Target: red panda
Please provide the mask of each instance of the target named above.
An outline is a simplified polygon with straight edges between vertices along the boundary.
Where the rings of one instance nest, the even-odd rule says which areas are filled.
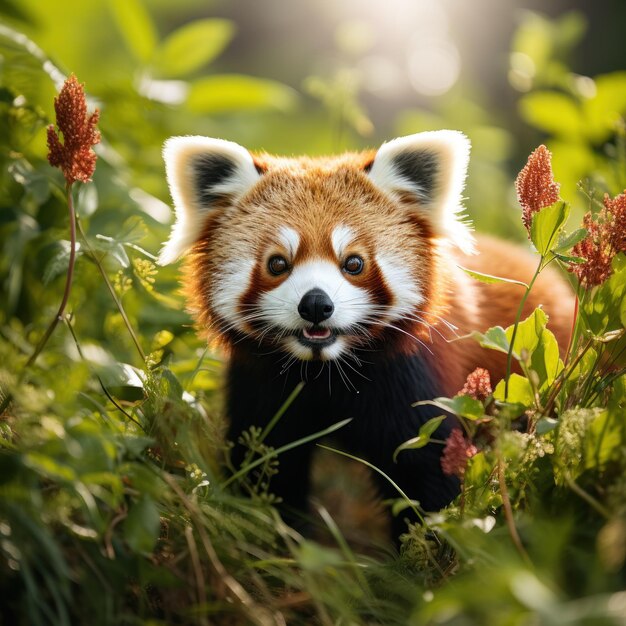
[[[413,403],[459,392],[468,373],[478,366],[487,368],[495,382],[505,376],[505,355],[482,349],[474,340],[448,341],[452,336],[512,323],[523,291],[517,284],[486,285],[472,280],[458,266],[529,282],[538,260],[524,249],[487,237],[474,237],[460,204],[471,145],[462,133],[447,130],[421,133],[392,140],[376,150],[325,158],[284,158],[252,153],[232,142],[202,137],[173,137],[163,148],[167,175],[177,219],[159,260],[169,264],[185,254],[184,286],[189,306],[202,331],[228,348],[227,407],[230,441],[236,441],[244,428],[266,425],[301,379],[306,386],[268,435],[267,443],[277,448],[349,417],[353,420],[336,434],[342,446],[376,465],[426,511],[438,510],[452,501],[459,491],[458,479],[442,473],[440,443],[401,453],[395,462],[391,459],[397,446],[416,435],[422,423],[441,412]],[[302,446],[280,455],[280,472],[272,478],[271,491],[282,499],[285,513],[306,512],[312,447]],[[526,304],[527,312],[542,304],[550,317],[550,328],[564,346],[571,325],[572,295],[557,274],[548,269],[537,281]],[[444,440],[455,425],[452,416],[441,424],[434,437]],[[398,497],[387,481],[380,484],[384,496]],[[241,462],[246,451],[236,445],[233,458]]]

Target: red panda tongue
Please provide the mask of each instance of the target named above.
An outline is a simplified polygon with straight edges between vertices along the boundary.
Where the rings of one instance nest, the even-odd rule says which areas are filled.
[[[331,335],[331,330],[327,328],[308,329],[304,328],[303,331],[303,336],[307,339],[315,340],[319,340],[328,339]]]

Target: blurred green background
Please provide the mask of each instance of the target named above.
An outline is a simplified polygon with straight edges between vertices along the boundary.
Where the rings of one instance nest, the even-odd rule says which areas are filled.
[[[624,624],[614,614],[623,609],[626,523],[623,518],[624,474],[588,473],[586,487],[598,490],[621,516],[607,522],[575,494],[556,486],[547,460],[528,461],[524,474],[513,465],[509,476],[533,566],[515,556],[501,519],[491,534],[499,501],[469,513],[477,519],[442,521],[439,531],[458,550],[458,561],[451,559],[444,542],[432,548],[433,536],[416,528],[401,559],[376,561],[347,551],[343,542],[335,552],[304,539],[296,543],[276,519],[266,487],[243,499],[222,486],[223,469],[216,460],[220,449],[222,359],[195,336],[178,290],[178,267],[157,268],[155,257],[173,219],[161,155],[162,142],[171,135],[202,134],[233,140],[255,151],[318,154],[371,147],[395,136],[440,128],[462,129],[474,143],[465,203],[477,229],[527,241],[512,183],[530,151],[544,141],[552,151],[555,177],[578,217],[607,192],[614,196],[626,189],[626,69],[624,1],[456,0],[246,0],[0,0],[0,398],[14,398],[0,419],[0,624],[112,624],[209,623],[204,617],[227,613],[234,624],[265,623],[260,607],[271,606],[302,624],[439,623],[473,626],[527,624],[587,626]],[[68,221],[62,174],[46,163],[46,126],[54,121],[53,100],[65,77],[72,71],[85,86],[90,106],[100,108],[102,139],[94,181],[74,190],[81,234],[68,318],[60,324],[33,368],[23,366],[59,305],[68,265]],[[352,478],[334,480],[338,501],[371,527],[372,507],[351,507]],[[256,606],[225,590],[218,562],[259,601]],[[439,584],[458,569],[464,576]],[[207,550],[206,536],[214,543],[216,555]],[[571,465],[581,464],[571,445]],[[618,438],[611,450],[626,450]]]

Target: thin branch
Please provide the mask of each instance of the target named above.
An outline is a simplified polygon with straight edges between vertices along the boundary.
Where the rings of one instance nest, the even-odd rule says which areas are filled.
[[[25,365],[25,369],[29,368],[36,360],[39,355],[42,351],[59,322],[63,320],[64,315],[71,291],[75,263],[76,247],[76,219],[72,193],[72,183],[67,182],[66,185],[66,197],[68,206],[70,223],[70,251],[69,262],[64,290],[62,300],[57,313],[53,319],[31,355]]]
[[[116,293],[114,288],[109,279],[100,260],[91,246],[82,227],[80,220],[77,220],[79,232],[91,257],[98,268],[107,287],[112,297],[128,331],[139,354],[144,364],[146,357],[128,317],[122,304]]]
[[[586,502],[598,513],[607,520],[611,518],[611,512],[586,491],[579,486],[569,474],[565,474],[565,480],[570,489]]]
[[[191,526],[187,525],[184,532],[194,572],[196,587],[197,600],[198,606],[205,606],[207,603],[206,591],[205,586],[205,581],[197,548],[193,535],[193,531]],[[201,625],[205,626],[209,624],[207,617],[202,615],[199,617]]]
[[[498,456],[497,471],[505,518],[512,541],[520,555],[527,564],[531,564],[530,558],[523,545],[515,524],[513,513],[505,478],[504,469],[504,462],[499,451]]]
[[[513,348],[524,307],[531,290],[539,274],[543,268],[544,257],[541,257],[540,261],[534,275],[530,281],[518,308],[510,342],[507,358],[504,395],[505,397],[505,401],[508,400],[509,382],[511,374],[513,353]]]

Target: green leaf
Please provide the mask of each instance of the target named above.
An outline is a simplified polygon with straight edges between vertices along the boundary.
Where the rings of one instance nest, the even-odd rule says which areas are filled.
[[[499,400],[495,400],[495,404],[498,410],[498,416],[505,419],[512,420],[519,418],[527,409],[527,405],[516,402],[506,402]]]
[[[115,238],[116,241],[127,244],[136,243],[146,237],[148,230],[144,221],[140,216],[132,216],[125,220]]]
[[[489,329],[485,333],[473,332],[472,337],[478,341],[482,347],[508,353],[509,347],[509,339],[507,338],[506,331],[500,325]]]
[[[115,263],[123,268],[128,268],[130,264],[129,258],[123,244],[108,236],[97,234],[93,243],[93,247],[97,250],[106,253],[107,257],[113,259]]]
[[[584,299],[582,309],[583,313],[582,317],[588,330],[595,336],[601,336],[606,333],[623,328],[626,321],[626,314],[622,315],[622,311],[626,310],[626,270],[626,256],[620,253],[614,257],[612,264],[613,274],[601,285],[593,289],[591,296]]]
[[[513,344],[513,354],[519,359],[523,350],[530,357],[538,346],[543,332],[547,323],[547,317],[543,309],[536,308],[530,316],[518,324],[515,340]],[[510,344],[514,329],[514,325],[510,325],[506,330],[507,344]]]
[[[288,86],[274,81],[248,76],[233,74],[224,74],[201,79],[192,83],[187,100],[187,108],[194,113],[209,114],[237,111],[262,110],[271,110],[288,111],[293,108],[297,100],[297,93]]]
[[[150,15],[141,0],[108,0],[115,20],[128,48],[140,63],[147,63],[153,55],[158,39],[156,29]]]
[[[582,105],[587,125],[585,129],[588,137],[598,145],[605,142],[615,133],[616,125],[623,117],[626,110],[626,71],[619,71],[594,77],[595,96],[584,100]]]
[[[546,327],[548,319],[543,309],[537,308],[526,319],[519,323],[513,347],[513,355],[518,360],[523,360],[538,376],[540,382],[538,388],[542,391],[551,384],[562,369],[563,364],[559,357],[559,348],[555,337]],[[507,341],[511,342],[514,326],[510,325],[506,330]]]
[[[182,400],[184,390],[182,385],[175,374],[167,367],[161,367],[159,370],[161,377],[160,392],[168,398],[174,401]]]
[[[76,211],[79,217],[89,217],[94,214],[98,207],[99,202],[97,186],[93,184],[81,185],[78,191],[76,205]]]
[[[430,438],[445,418],[445,416],[439,416],[430,419],[420,427],[419,433],[417,437],[412,438],[398,446],[394,452],[393,457],[394,462],[396,462],[399,452],[405,450],[422,448],[430,442]]]
[[[556,258],[564,263],[569,264],[573,263],[574,264],[580,264],[584,263],[588,260],[581,257],[564,255],[556,252],[552,252]]]
[[[415,500],[408,500],[403,498],[399,498],[392,501],[390,513],[394,518],[404,511],[417,508],[420,506],[419,501]]]
[[[160,531],[160,518],[158,510],[153,500],[149,497],[144,495],[131,507],[127,517],[123,525],[124,538],[131,549],[135,552],[143,554],[150,553],[159,537]]]
[[[44,285],[47,285],[58,276],[67,273],[69,267],[70,251],[71,245],[70,241],[64,240],[59,240],[55,247],[57,251],[47,264],[42,277],[42,281]],[[81,253],[79,241],[76,244],[76,257],[80,256]]]
[[[417,406],[430,405],[455,414],[470,420],[480,419],[484,414],[484,408],[481,402],[467,395],[462,394],[452,398],[440,397],[433,400],[417,402],[411,406]],[[427,422],[422,428],[429,423]]]
[[[568,235],[564,233],[560,236],[558,243],[553,250],[554,253],[560,253],[568,251],[575,245],[587,237],[588,233],[587,229],[583,228],[579,228]]]
[[[532,387],[528,379],[518,374],[512,373],[509,380],[508,399],[508,403],[518,403],[528,407],[534,405],[534,395]],[[505,401],[505,381],[503,378],[497,385],[494,391],[493,395],[495,399]]]
[[[219,55],[231,40],[235,30],[231,21],[223,19],[202,19],[185,25],[175,31],[168,36],[157,51],[153,64],[156,70],[162,75],[175,77],[187,75],[199,69],[209,63]]]
[[[617,414],[604,410],[596,409],[588,420],[586,436],[582,440],[584,459],[584,466],[588,468],[599,468],[605,466],[609,461],[619,459],[623,453],[623,444],[622,433],[623,415],[621,411]]]
[[[578,104],[569,96],[562,93],[551,91],[538,91],[525,95],[519,102],[521,116],[530,124],[551,134],[569,137],[582,135],[584,127],[584,120]]]
[[[69,482],[73,481],[77,478],[76,473],[72,467],[61,462],[45,454],[36,452],[31,452],[24,455],[23,460],[24,464],[43,476],[55,481]]]
[[[543,417],[537,421],[536,426],[536,431],[537,435],[543,435],[554,430],[558,425],[558,420],[550,417]]]
[[[530,369],[536,373],[539,379],[539,391],[543,392],[552,384],[558,375],[563,369],[563,363],[559,356],[559,348],[557,340],[550,330],[544,329],[541,334],[539,344],[532,354],[530,362]]]
[[[305,571],[322,572],[331,568],[337,568],[343,565],[344,560],[340,553],[336,551],[311,541],[306,540],[301,542],[297,550],[298,563]]]
[[[483,273],[473,270],[464,267],[459,265],[458,267],[471,277],[483,283],[490,284],[502,283],[515,284],[522,286],[526,288],[529,286],[524,282]]]
[[[105,365],[95,365],[95,371],[99,379],[110,394],[117,398],[132,402],[143,399],[144,395],[144,375],[142,371],[126,363],[119,362]]]
[[[552,205],[544,208],[534,215],[531,226],[531,240],[541,256],[546,256],[551,251],[558,239],[562,229],[570,213],[570,208],[569,204],[559,200]]]

